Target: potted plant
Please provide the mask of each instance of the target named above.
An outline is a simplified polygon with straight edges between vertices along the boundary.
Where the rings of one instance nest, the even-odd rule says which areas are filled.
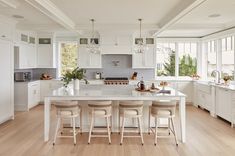
[[[227,86],[230,79],[231,81],[231,76],[230,76],[227,74],[225,74],[223,78],[225,86],[226,84]]]
[[[67,89],[68,84],[72,81],[73,81],[73,86],[75,90],[79,90],[79,82],[80,80],[84,80],[86,83],[87,85],[88,81],[85,79],[85,75],[84,75],[86,71],[85,70],[78,67],[73,70],[71,71],[66,71],[66,72],[63,76],[61,80],[62,81],[64,82],[64,85]]]

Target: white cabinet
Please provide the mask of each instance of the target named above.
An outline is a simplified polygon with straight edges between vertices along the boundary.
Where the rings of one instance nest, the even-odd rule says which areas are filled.
[[[36,47],[37,46],[28,44],[22,43],[18,44],[17,43],[14,47],[14,53],[15,69],[20,69],[35,68],[36,66]]]
[[[78,66],[81,68],[102,68],[101,61],[101,55],[100,53],[96,53],[98,54],[88,52],[86,47],[84,46],[82,46],[78,48],[79,53]]]
[[[38,81],[30,83],[28,85],[28,107],[29,109],[39,104],[40,100],[40,82]]]
[[[40,68],[56,68],[56,55],[55,51],[56,51],[55,47],[54,36],[53,34],[38,34],[37,45],[37,67]]]
[[[18,111],[29,111],[29,109],[39,104],[40,100],[40,81],[35,81],[31,82],[15,82],[15,87],[14,85],[15,97],[14,99],[15,103],[15,110]]]
[[[232,120],[232,104],[231,106],[232,102],[232,94],[230,90],[217,87],[216,90],[216,115],[220,116],[221,118],[226,119],[226,120],[231,122]]]
[[[132,61],[132,68],[155,68],[156,66],[156,53],[155,46],[149,46],[145,52],[141,53],[135,53],[133,50]]]
[[[186,95],[187,95],[186,98],[186,102],[188,103],[192,103],[193,101],[193,91],[192,93],[193,89],[193,83],[190,81],[179,81],[176,83],[177,89],[178,90]]]
[[[15,35],[15,39],[14,52],[15,69],[21,69],[36,68],[36,45],[35,41],[36,39],[36,35],[34,32],[18,31],[17,31]]]
[[[100,49],[101,49],[101,53],[104,54],[132,54],[132,49],[130,45],[129,46],[127,45],[102,45]]]
[[[44,101],[45,96],[52,94],[53,90],[57,89],[63,86],[63,82],[59,80],[41,80],[40,83],[40,87],[41,93],[40,98],[40,102],[43,103]]]
[[[197,83],[196,86],[196,95],[195,93],[197,101],[195,102],[197,102],[196,105],[198,105],[203,108],[209,111],[211,111],[213,103],[212,102],[213,95],[211,86],[209,85]]]
[[[14,117],[14,100],[13,75],[13,44],[9,41],[1,40],[0,38],[0,71],[2,71],[0,85],[0,123],[1,123]]]

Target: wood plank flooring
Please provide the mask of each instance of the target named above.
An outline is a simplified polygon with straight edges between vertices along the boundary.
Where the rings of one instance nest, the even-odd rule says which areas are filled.
[[[20,112],[16,113],[15,120],[7,122],[1,125],[0,126],[0,156],[235,156],[235,129],[230,128],[230,124],[220,119],[212,118],[209,113],[193,106],[187,106],[187,141],[184,145],[180,143],[178,148],[175,146],[173,138],[163,138],[158,140],[157,146],[153,146],[153,135],[144,134],[144,139],[145,143],[143,147],[138,138],[125,138],[122,146],[119,145],[120,137],[117,133],[112,135],[112,144],[109,146],[106,138],[96,138],[92,139],[91,144],[87,145],[88,134],[86,133],[77,136],[77,146],[73,145],[72,139],[58,139],[56,146],[53,147],[52,142],[44,143],[43,138],[43,106],[38,106],[27,112]],[[52,131],[54,131],[55,121],[55,113],[52,113]],[[176,124],[179,125],[178,118]],[[180,129],[178,125],[176,129]]]

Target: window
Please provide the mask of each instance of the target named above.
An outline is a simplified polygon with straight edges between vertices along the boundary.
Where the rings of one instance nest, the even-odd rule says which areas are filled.
[[[179,61],[179,76],[190,76],[197,73],[197,58],[196,60],[197,52],[197,43],[178,43],[178,47]]]
[[[212,77],[211,74],[213,70],[216,70],[216,45],[214,39],[213,41],[209,41],[205,43],[206,47],[205,45],[205,49],[207,52],[207,77],[210,78]]]
[[[66,74],[64,73],[68,70],[72,70],[77,67],[78,53],[78,46],[76,42],[61,42],[60,45],[60,75]]]
[[[174,43],[160,43],[158,44],[157,45],[157,57],[156,61],[157,63],[157,68],[156,73],[157,71],[157,76],[175,76],[175,52],[176,44]]]
[[[235,36],[231,37],[232,36],[224,38],[222,40],[222,63],[221,61],[222,68],[221,66],[222,72],[222,76],[224,75],[228,75],[233,77],[234,80],[234,37]],[[224,44],[226,45],[223,45]]]

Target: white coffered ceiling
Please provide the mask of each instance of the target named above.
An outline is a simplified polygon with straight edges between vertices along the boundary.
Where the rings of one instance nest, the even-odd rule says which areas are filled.
[[[0,3],[0,14],[10,17],[13,15],[19,15],[24,16],[24,19],[17,19],[18,21],[17,28],[41,31],[54,31],[65,32],[72,29],[75,32],[82,32],[90,30],[90,24],[89,19],[94,18],[96,21],[95,26],[98,31],[103,32],[107,31],[124,32],[128,32],[132,33],[138,31],[138,18],[143,18],[143,29],[146,31],[151,31],[151,33],[161,37],[200,37],[231,27],[235,26],[235,0],[7,0],[11,3],[13,7],[8,7]],[[216,18],[209,18],[208,15],[219,14],[221,15]]]

